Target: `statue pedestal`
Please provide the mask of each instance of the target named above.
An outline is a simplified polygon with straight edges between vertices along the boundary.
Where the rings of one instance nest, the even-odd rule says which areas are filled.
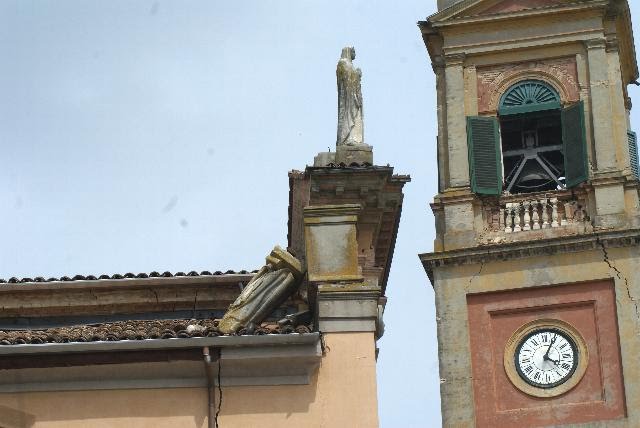
[[[365,144],[360,144],[356,145],[337,145],[335,161],[338,164],[343,163],[347,165],[354,163],[362,164],[366,163],[373,166],[373,147]]]
[[[314,157],[314,167],[325,167],[329,165],[330,164],[335,164],[336,162],[336,153],[334,152],[322,152],[320,153]]]

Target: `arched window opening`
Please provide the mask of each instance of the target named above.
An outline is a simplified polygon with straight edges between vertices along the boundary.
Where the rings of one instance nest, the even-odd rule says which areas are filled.
[[[501,98],[498,110],[498,117],[468,117],[468,137],[471,183],[473,191],[477,193],[498,195],[504,190],[513,194],[556,190],[575,186],[588,178],[586,145],[584,127],[584,103],[579,102],[563,109],[558,91],[543,81],[526,80],[510,87]]]
[[[556,91],[544,82],[534,81],[524,81],[510,88],[502,97],[499,111],[502,140],[502,155],[506,190],[511,193],[522,193],[553,190],[565,187],[564,164],[560,98]]]

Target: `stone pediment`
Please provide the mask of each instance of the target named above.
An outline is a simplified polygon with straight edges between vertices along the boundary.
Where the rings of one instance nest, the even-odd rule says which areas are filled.
[[[532,11],[536,10],[572,6],[579,6],[590,3],[607,3],[600,0],[464,0],[442,10],[427,19],[433,23],[460,19],[465,18],[482,17],[507,13],[522,12],[530,10]]]
[[[521,11],[529,9],[534,9],[548,7],[559,6],[564,3],[560,0],[503,0],[483,10],[479,15],[484,15],[502,13]]]

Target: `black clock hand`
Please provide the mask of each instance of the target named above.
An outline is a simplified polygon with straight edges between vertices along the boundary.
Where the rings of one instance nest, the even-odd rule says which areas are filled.
[[[546,352],[543,357],[543,360],[548,361],[552,361],[556,364],[557,364],[555,361],[549,358],[549,354],[550,350],[554,343],[557,337],[557,333],[554,333],[554,336],[551,341],[548,347]]]

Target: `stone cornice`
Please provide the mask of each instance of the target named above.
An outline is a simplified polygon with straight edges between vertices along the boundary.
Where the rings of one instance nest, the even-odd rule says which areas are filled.
[[[373,298],[377,299],[382,295],[382,291],[380,287],[366,284],[361,282],[328,283],[327,283],[317,283],[317,296],[318,300],[324,300],[328,299],[333,300],[356,300]]]
[[[346,204],[342,205],[332,205],[310,206],[304,208],[305,221],[318,217],[355,217],[351,220],[354,222],[357,221],[357,215],[361,212],[362,208],[361,204]],[[326,220],[326,222],[332,223],[332,220]],[[317,223],[317,221],[308,221],[311,223]]]
[[[448,189],[434,197],[434,203],[457,203],[470,202],[474,200],[476,196],[468,186],[463,188],[453,189]]]
[[[93,316],[131,313],[162,312],[193,310],[196,304],[198,310],[225,310],[237,297],[240,291],[239,285],[248,283],[254,274],[232,275],[160,278],[138,278],[115,280],[84,280],[80,281],[13,284],[6,284],[0,287],[0,294],[3,304],[2,317],[24,317]]]
[[[421,28],[427,28],[431,26],[435,28],[471,24],[500,22],[506,20],[511,20],[517,18],[522,18],[542,16],[561,13],[574,13],[580,11],[592,9],[601,9],[604,11],[609,2],[604,0],[586,3],[574,4],[562,6],[545,8],[529,9],[521,11],[507,13],[456,17],[460,14],[467,8],[460,8],[460,10],[446,9],[441,12],[431,16],[428,20],[419,23]],[[477,2],[469,6],[476,6]]]
[[[610,231],[570,237],[562,237],[504,244],[483,246],[442,252],[420,254],[419,256],[425,270],[432,284],[434,283],[433,273],[434,269],[439,267],[471,264],[510,260],[541,256],[552,256],[556,254],[594,250],[603,245],[607,247],[624,247],[640,245],[640,229],[629,229],[620,231]]]

